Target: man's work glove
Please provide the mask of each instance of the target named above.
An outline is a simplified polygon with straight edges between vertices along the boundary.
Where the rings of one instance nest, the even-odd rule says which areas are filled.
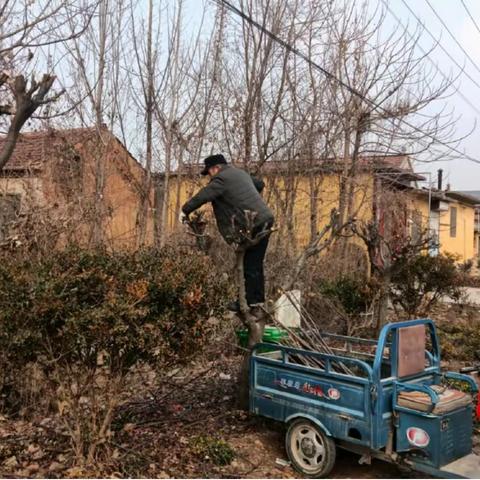
[[[187,215],[182,211],[179,216],[179,221],[181,224],[185,224],[189,219],[188,215]]]

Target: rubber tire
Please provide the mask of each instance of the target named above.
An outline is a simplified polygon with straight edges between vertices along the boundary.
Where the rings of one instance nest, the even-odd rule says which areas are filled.
[[[337,449],[335,443],[332,438],[326,435],[325,432],[314,423],[306,419],[297,419],[290,424],[286,436],[286,449],[288,457],[296,471],[300,473],[305,478],[325,478],[332,470],[335,464],[337,452]],[[325,447],[325,460],[320,468],[316,472],[306,471],[301,467],[296,460],[292,450],[292,434],[293,430],[303,425],[315,430]]]

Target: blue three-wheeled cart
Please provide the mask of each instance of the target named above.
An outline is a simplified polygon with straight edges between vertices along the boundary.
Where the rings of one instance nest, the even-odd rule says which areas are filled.
[[[480,457],[472,452],[472,399],[470,395],[449,387],[449,383],[465,382],[470,385],[472,391],[478,391],[478,384],[471,376],[441,372],[439,342],[434,323],[430,320],[415,320],[385,325],[378,341],[333,335],[322,335],[329,344],[329,354],[263,344],[254,346],[251,359],[250,408],[253,413],[285,422],[288,426],[286,448],[292,465],[304,476],[318,478],[327,476],[335,465],[337,447],[361,454],[361,463],[369,463],[373,457],[407,468],[443,478],[480,478]]]

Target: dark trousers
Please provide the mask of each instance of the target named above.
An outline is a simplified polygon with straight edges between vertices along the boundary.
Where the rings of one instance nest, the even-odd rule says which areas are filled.
[[[244,274],[246,294],[246,298],[248,305],[259,303],[263,303],[265,300],[265,282],[263,265],[269,241],[269,235],[267,237],[261,240],[258,244],[247,249],[244,258]]]

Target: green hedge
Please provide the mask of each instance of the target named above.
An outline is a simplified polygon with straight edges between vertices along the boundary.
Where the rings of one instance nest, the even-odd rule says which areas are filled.
[[[140,360],[160,365],[173,360],[185,358],[203,346],[209,335],[209,316],[221,316],[230,289],[210,266],[208,257],[196,253],[180,254],[174,250],[146,250],[135,253],[110,253],[104,250],[87,251],[79,249],[70,249],[52,255],[51,260],[40,263],[16,259],[4,259],[0,266],[0,369],[15,371],[15,366],[34,361],[47,363],[53,360],[96,369],[98,355],[102,353],[111,370],[121,371],[129,368]]]

